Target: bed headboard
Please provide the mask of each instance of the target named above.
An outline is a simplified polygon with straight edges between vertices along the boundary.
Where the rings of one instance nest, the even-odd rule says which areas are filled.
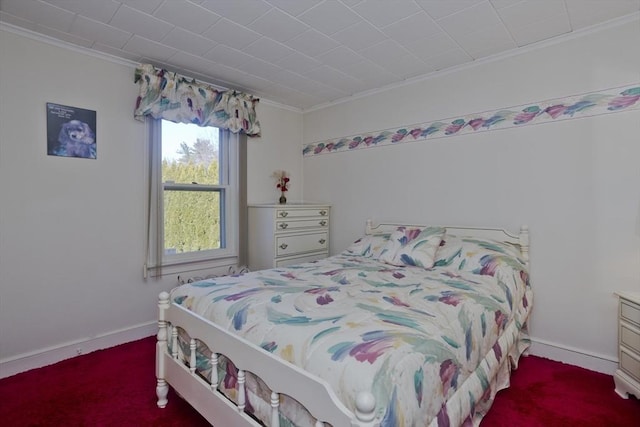
[[[443,226],[450,234],[462,237],[467,237],[486,238],[514,245],[518,247],[524,260],[529,263],[529,233],[528,226],[522,225],[518,233],[513,233],[501,228],[483,227],[445,226]],[[365,233],[368,235],[392,233],[398,227],[402,226],[416,228],[422,228],[428,225],[412,224],[388,223],[383,223],[373,226],[373,221],[369,218],[366,222],[366,228]]]

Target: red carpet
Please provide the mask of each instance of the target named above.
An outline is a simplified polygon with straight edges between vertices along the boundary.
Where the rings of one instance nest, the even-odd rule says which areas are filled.
[[[155,338],[151,338],[96,352],[0,380],[0,425],[13,427],[30,426],[208,426],[207,422],[171,391],[167,408],[161,409],[156,408],[154,362]],[[590,427],[640,426],[640,401],[633,399],[624,400],[614,393],[613,377],[529,355],[522,359],[518,370],[513,373],[511,387],[498,393],[494,406],[480,426],[537,427],[571,426]]]

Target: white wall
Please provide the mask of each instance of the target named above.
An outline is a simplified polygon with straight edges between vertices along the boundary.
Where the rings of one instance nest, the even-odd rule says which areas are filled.
[[[176,285],[176,276],[144,280],[142,267],[145,260],[146,189],[145,125],[133,119],[133,108],[137,94],[132,65],[105,59],[0,30],[0,190],[0,377],[74,355],[77,349],[84,352],[156,333],[157,294]],[[248,201],[275,201],[279,195],[270,176],[275,169],[288,169],[294,178],[293,197],[300,198],[303,185],[294,185],[301,174],[301,114],[262,101],[257,107],[263,130],[263,137],[248,140]],[[97,111],[98,160],[48,156],[46,146],[46,102],[79,107]]]
[[[614,290],[640,290],[640,110],[620,113],[369,149],[307,157],[303,160],[305,197],[332,203],[331,253],[337,253],[363,233],[365,219],[409,221],[436,224],[500,226],[517,230],[521,224],[528,224],[531,231],[532,281],[535,299],[531,332],[535,342],[532,352],[610,373],[617,358],[617,308]],[[304,114],[304,144],[312,142],[521,105],[640,82],[640,27],[638,19],[535,49],[519,55],[484,62],[450,73]]]

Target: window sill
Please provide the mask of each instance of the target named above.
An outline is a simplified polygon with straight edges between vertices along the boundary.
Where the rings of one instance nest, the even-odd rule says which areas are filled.
[[[183,275],[199,273],[213,273],[220,268],[237,267],[238,261],[238,256],[229,256],[215,259],[198,261],[184,262],[149,267],[145,266],[145,277],[160,277],[168,275],[174,275],[178,274]]]

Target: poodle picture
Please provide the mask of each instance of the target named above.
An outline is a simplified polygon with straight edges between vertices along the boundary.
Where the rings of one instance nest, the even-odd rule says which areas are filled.
[[[47,103],[48,117],[47,127],[48,139],[48,154],[57,156],[96,159],[97,148],[95,131],[96,115],[95,111],[87,110],[55,104]]]
[[[59,149],[65,151],[68,157],[96,158],[96,150],[95,137],[94,133],[87,123],[77,120],[72,120],[62,124],[58,139],[59,145]]]

